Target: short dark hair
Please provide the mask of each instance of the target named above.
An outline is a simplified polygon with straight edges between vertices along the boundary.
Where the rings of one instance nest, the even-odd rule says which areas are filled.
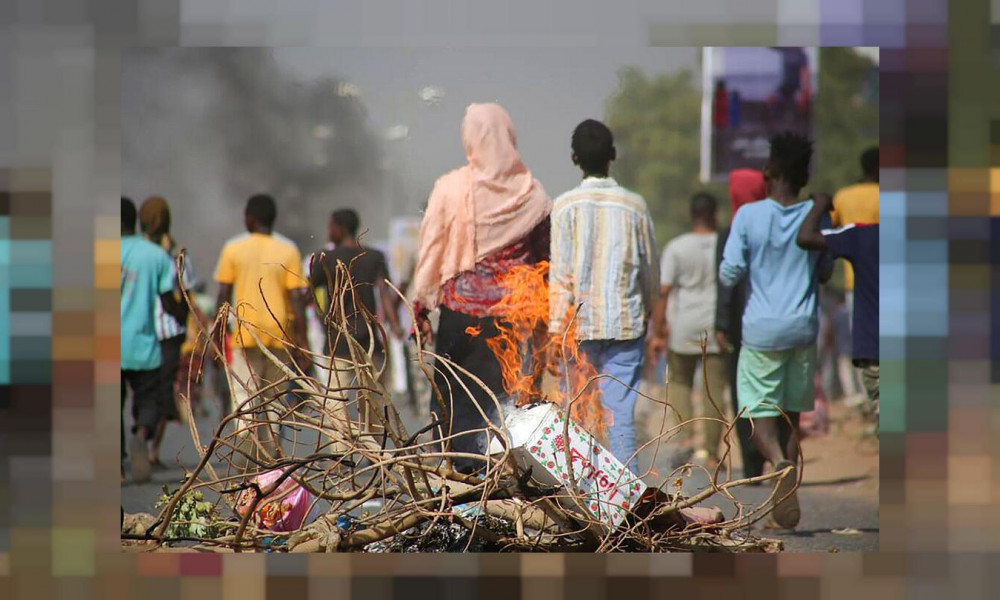
[[[812,142],[805,137],[789,131],[772,136],[770,143],[770,152],[768,167],[771,177],[784,180],[793,187],[796,193],[808,184],[809,174],[809,165],[813,151]]]
[[[338,209],[332,213],[331,218],[332,221],[345,228],[352,237],[356,236],[360,224],[360,220],[357,212],[352,209]]]
[[[123,229],[134,231],[136,226],[137,218],[137,213],[135,205],[132,200],[123,196],[121,198],[121,224]]]
[[[716,198],[712,194],[702,191],[694,194],[691,199],[690,206],[690,211],[692,219],[711,219],[715,217],[717,210],[718,203]]]
[[[874,177],[878,175],[879,165],[879,146],[875,146],[867,149],[861,154],[860,161],[863,174],[870,177]]]
[[[577,158],[579,166],[586,172],[593,172],[603,170],[614,157],[613,135],[607,125],[592,119],[587,119],[579,124],[575,129],[572,135],[571,147]]]
[[[245,210],[245,214],[249,216],[253,216],[260,224],[266,227],[272,227],[276,219],[277,213],[276,204],[274,198],[266,194],[255,194],[249,198]]]

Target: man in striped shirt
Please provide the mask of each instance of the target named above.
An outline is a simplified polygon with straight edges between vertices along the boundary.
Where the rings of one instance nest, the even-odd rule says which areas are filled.
[[[609,442],[614,455],[635,470],[636,439],[634,417],[643,358],[646,328],[656,296],[658,265],[652,221],[643,198],[619,185],[609,174],[609,168],[616,155],[611,132],[604,124],[594,120],[586,120],[576,127],[572,137],[572,161],[583,170],[584,178],[580,185],[557,198],[552,213],[550,284],[550,333],[558,335],[572,326],[581,350],[599,374],[612,376],[600,379],[601,400],[606,414],[610,413]]]

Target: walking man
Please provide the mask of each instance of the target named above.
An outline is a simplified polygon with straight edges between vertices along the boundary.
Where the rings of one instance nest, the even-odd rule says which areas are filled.
[[[798,478],[798,421],[800,413],[812,410],[814,403],[814,375],[818,326],[818,279],[829,277],[829,264],[820,265],[821,253],[802,250],[795,243],[796,236],[813,203],[799,199],[799,193],[808,181],[812,144],[803,137],[790,132],[772,137],[769,159],[764,171],[768,198],[745,206],[736,214],[718,275],[722,283],[731,287],[747,276],[750,282],[750,291],[743,320],[743,341],[738,364],[737,382],[741,416],[753,420],[755,443],[775,471],[790,470],[777,486],[773,519],[780,527],[794,528],[801,517],[795,489]]]
[[[287,350],[286,343],[291,343],[300,348],[307,348],[305,314],[307,282],[302,272],[302,260],[298,248],[285,238],[272,234],[277,214],[275,202],[271,196],[260,194],[248,198],[243,219],[248,233],[231,239],[222,249],[214,278],[220,284],[217,312],[229,301],[239,323],[232,339],[232,360],[230,385],[231,403],[229,410],[252,410],[256,419],[272,420],[276,410],[271,406],[286,390],[277,386],[265,397],[258,397],[252,406],[242,406],[246,401],[268,385],[283,378],[286,374],[264,352],[262,346],[288,367],[301,356]],[[272,458],[281,453],[275,426],[254,426],[254,433],[260,447],[248,436],[244,436],[233,458],[237,468],[242,468],[262,450]],[[236,422],[245,428],[252,418],[240,418]]]
[[[860,161],[862,176],[859,181],[838,191],[833,199],[829,217],[834,227],[841,227],[851,224],[863,224],[870,225],[879,223],[879,148],[875,146],[867,149],[861,154]],[[848,312],[853,314],[855,281],[852,267],[853,263],[849,261],[844,264],[844,279]],[[853,315],[849,317],[853,322]]]
[[[357,213],[350,209],[340,209],[332,213],[328,229],[328,239],[333,248],[315,253],[312,258],[309,276],[313,286],[326,300],[317,312],[326,326],[324,351],[331,362],[321,365],[320,382],[326,387],[338,389],[358,385],[354,380],[355,370],[351,347],[345,334],[349,334],[363,350],[355,348],[353,352],[366,352],[372,347],[372,362],[381,372],[380,382],[388,389],[389,377],[387,343],[368,315],[374,316],[379,314],[376,295],[384,308],[390,331],[399,340],[405,335],[399,322],[396,298],[387,284],[388,268],[384,254],[376,249],[362,247],[357,238],[360,222]],[[341,427],[348,427],[343,402],[334,402],[331,409],[342,420]],[[338,273],[338,265],[342,265],[351,276],[350,288]],[[347,332],[342,332],[338,326],[342,321],[347,323]]]
[[[843,258],[850,262],[853,268],[856,295],[852,329],[852,354],[854,365],[861,371],[862,381],[877,419],[879,400],[879,224],[852,224],[836,229],[820,230],[820,222],[831,209],[833,202],[828,194],[815,194],[813,207],[801,227],[797,237],[798,246],[806,250],[829,251],[834,258]]]
[[[665,247],[660,263],[660,294],[653,316],[652,335],[650,339],[651,359],[668,349],[668,365],[671,402],[682,422],[693,419],[692,390],[696,368],[701,361],[707,379],[707,387],[699,384],[701,405],[698,411],[703,435],[694,457],[711,469],[718,465],[718,453],[724,416],[720,410],[727,378],[725,361],[714,333],[717,292],[716,246],[718,239],[716,222],[717,202],[713,196],[703,192],[694,195],[690,203],[691,231],[676,238]],[[692,427],[681,427],[681,443],[690,442]],[[702,360],[702,340],[706,343],[704,360]]]
[[[186,308],[177,301],[174,295],[174,275],[169,255],[160,247],[136,233],[137,212],[135,205],[129,198],[121,197],[121,262],[120,317],[121,402],[123,412],[128,388],[132,390],[132,410],[134,422],[129,443],[130,467],[133,482],[149,481],[151,472],[149,443],[152,439],[161,415],[162,391],[160,369],[162,358],[155,327],[157,303],[161,303],[163,311],[182,322],[187,317]],[[123,421],[121,448],[124,462],[126,444]],[[121,477],[124,483],[124,466]]]
[[[363,348],[367,348],[372,340],[364,313],[379,315],[376,299],[376,293],[384,308],[390,331],[395,337],[402,339],[405,335],[399,322],[395,296],[387,284],[388,268],[384,254],[378,250],[361,246],[356,237],[360,225],[357,213],[350,209],[341,209],[333,212],[329,224],[329,240],[334,247],[314,254],[310,270],[310,278],[313,285],[325,292],[326,302],[320,313],[337,322],[338,318],[331,312],[341,304],[340,293],[346,290],[337,288],[337,265],[342,264],[350,272],[353,290],[343,294],[344,315],[351,335]],[[326,350],[338,358],[350,359],[351,355],[346,339],[338,335],[336,328],[329,328]],[[384,341],[376,335],[374,341],[374,350],[379,366],[385,361]]]
[[[583,353],[599,374],[613,376],[600,379],[601,400],[606,415],[610,413],[609,441],[612,453],[635,472],[636,435],[634,414],[641,374],[647,323],[656,297],[658,264],[652,222],[643,198],[619,185],[609,174],[610,163],[617,157],[611,132],[602,122],[587,120],[577,126],[572,136],[572,160],[583,172],[583,182],[555,200],[552,215],[550,286],[550,334],[560,335],[572,322]]]

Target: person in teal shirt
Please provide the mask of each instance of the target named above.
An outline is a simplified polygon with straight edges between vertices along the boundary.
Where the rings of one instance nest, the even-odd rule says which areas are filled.
[[[813,385],[818,327],[818,283],[827,281],[832,273],[832,261],[822,253],[802,249],[795,244],[798,232],[813,203],[798,196],[808,181],[813,144],[805,138],[787,131],[771,139],[769,160],[764,170],[767,198],[742,207],[735,216],[719,268],[719,282],[731,287],[746,277],[749,281],[749,294],[742,324],[742,344],[737,367],[737,392],[741,418],[752,419],[754,427],[753,441],[774,471],[790,470],[777,486],[773,519],[780,527],[793,529],[800,519],[800,509],[794,492],[798,474],[798,422],[800,413],[812,410],[815,398]]]
[[[126,197],[121,198],[121,286],[120,290],[121,398],[123,412],[128,387],[132,389],[134,423],[129,448],[131,470],[133,481],[139,482],[148,480],[150,476],[149,450],[148,445],[160,416],[163,403],[173,399],[164,397],[158,376],[161,359],[160,346],[155,330],[155,317],[156,303],[161,301],[164,310],[183,323],[187,317],[186,307],[177,301],[172,293],[175,285],[174,268],[169,256],[162,248],[136,234],[137,213],[134,203]],[[123,413],[122,444],[122,460],[125,456],[124,415]],[[124,466],[121,477],[124,482]]]

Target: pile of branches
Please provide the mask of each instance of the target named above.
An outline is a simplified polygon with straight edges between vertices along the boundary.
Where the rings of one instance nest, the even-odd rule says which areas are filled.
[[[201,458],[146,532],[124,536],[164,545],[184,540],[203,547],[237,552],[271,550],[298,552],[476,551],[775,551],[775,543],[752,536],[749,527],[769,513],[774,497],[755,507],[746,507],[732,494],[736,487],[790,475],[788,470],[748,479],[730,480],[730,449],[703,490],[689,499],[667,490],[679,488],[684,475],[702,467],[686,464],[668,475],[630,513],[623,524],[613,529],[571,506],[584,507],[584,498],[572,485],[545,489],[534,485],[513,459],[504,422],[488,422],[486,430],[504,445],[503,453],[478,455],[452,451],[451,444],[458,435],[482,435],[484,431],[449,434],[450,411],[444,395],[435,385],[435,370],[443,369],[462,374],[485,389],[480,380],[451,361],[430,351],[418,336],[415,361],[432,388],[431,418],[420,430],[408,431],[380,381],[382,365],[375,364],[373,343],[366,348],[351,336],[343,298],[355,292],[347,269],[340,265],[328,289],[342,290],[326,317],[332,348],[340,339],[350,349],[350,360],[336,360],[286,342],[283,348],[268,347],[251,328],[250,332],[263,354],[283,373],[279,380],[267,382],[222,418],[208,439],[201,438],[188,403],[183,403],[191,436]],[[167,535],[179,501],[189,492],[204,489],[217,493],[221,512],[234,515],[223,537],[177,539]],[[280,533],[264,528],[256,517],[261,507],[274,499],[287,479],[309,491],[313,505],[323,507],[323,514],[295,530]],[[698,523],[684,517],[685,511],[720,495],[736,505],[735,517]],[[213,332],[225,327],[230,316],[224,309],[213,324],[205,323],[199,351],[224,363],[225,353]],[[452,469],[452,461],[460,457],[480,461],[484,468],[474,477]],[[666,430],[646,443],[656,450],[680,428],[693,426],[693,419]],[[365,314],[370,339],[388,339],[374,315]],[[280,474],[268,486],[255,483],[255,476],[276,471]],[[450,391],[454,396],[475,403],[469,389]],[[508,407],[494,393],[489,394],[501,416]],[[646,397],[667,412],[671,408],[665,400]],[[726,441],[730,439],[735,422],[727,422]],[[243,385],[233,377],[226,366],[231,385]]]

